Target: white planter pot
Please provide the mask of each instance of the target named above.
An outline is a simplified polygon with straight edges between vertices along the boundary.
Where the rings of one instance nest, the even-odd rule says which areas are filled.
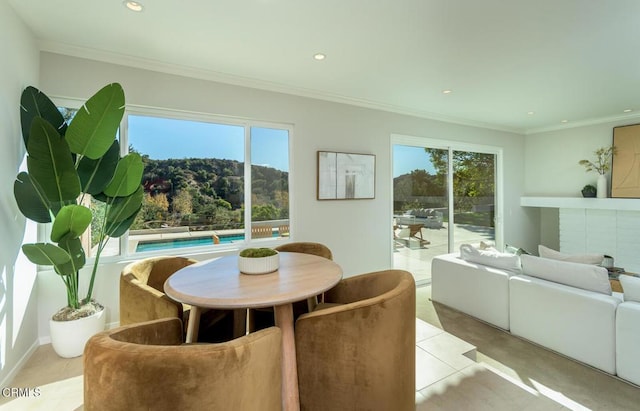
[[[598,175],[597,184],[597,198],[606,198],[608,197],[607,188],[607,180],[605,175],[604,174],[600,174]]]
[[[248,274],[264,274],[276,271],[279,267],[279,254],[274,255],[266,257],[250,258],[252,257],[238,257],[238,267],[241,273]]]
[[[50,328],[51,340],[54,350],[60,357],[67,358],[80,357],[83,353],[85,345],[88,339],[95,334],[104,330],[106,320],[105,309],[102,310],[90,316],[70,321],[58,321],[50,320]]]

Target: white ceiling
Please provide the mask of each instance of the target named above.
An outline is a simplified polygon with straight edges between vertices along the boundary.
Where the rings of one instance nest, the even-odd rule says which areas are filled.
[[[640,0],[221,0],[139,0],[146,6],[142,13],[129,12],[119,0],[7,0],[40,40],[43,50],[180,73],[233,83],[345,102],[443,120],[526,133],[640,115]],[[312,58],[319,51],[328,56],[320,63]],[[445,88],[454,92],[443,95]]]

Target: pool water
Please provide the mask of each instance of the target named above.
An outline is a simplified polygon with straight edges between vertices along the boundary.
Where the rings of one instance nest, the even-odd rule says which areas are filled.
[[[212,236],[207,236],[205,237],[192,237],[186,238],[168,239],[149,241],[143,241],[139,242],[136,248],[136,252],[164,250],[178,248],[195,247],[199,246],[214,245]],[[221,244],[244,241],[245,237],[244,234],[239,234],[235,235],[218,236]],[[277,237],[279,233],[275,232],[273,236]]]
[[[152,251],[179,248],[202,246],[214,244],[212,236],[206,237],[198,237],[182,238],[167,240],[162,240],[139,242],[136,248],[136,252]],[[237,241],[244,241],[244,235],[219,236],[220,243],[229,243]]]

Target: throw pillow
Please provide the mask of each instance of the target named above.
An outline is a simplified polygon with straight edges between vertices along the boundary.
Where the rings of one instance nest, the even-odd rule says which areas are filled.
[[[568,254],[557,251],[549,248],[539,244],[538,248],[539,256],[545,258],[563,261],[587,264],[594,264],[599,265],[603,262],[604,254]]]
[[[522,248],[517,247],[506,244],[505,247],[504,252],[506,253],[518,255],[518,256],[524,254],[530,255],[531,253]]]
[[[495,246],[491,243],[488,243],[484,241],[480,241],[480,243],[478,247],[478,249],[483,250],[495,250]]]
[[[640,277],[638,277],[627,275],[623,275],[621,274],[618,278],[622,286],[625,301],[631,301],[640,302]]]
[[[562,284],[608,295],[612,294],[611,286],[609,281],[607,269],[594,265],[562,261],[527,255],[520,256],[522,265],[522,272],[527,275]]]
[[[460,247],[460,256],[463,260],[501,269],[517,274],[521,273],[520,259],[519,256],[500,252],[495,249],[488,249],[484,250],[478,249],[469,244],[462,244]]]

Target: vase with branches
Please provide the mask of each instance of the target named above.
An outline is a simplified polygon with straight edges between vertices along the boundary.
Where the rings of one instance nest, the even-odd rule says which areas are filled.
[[[579,161],[579,165],[585,166],[586,172],[595,171],[599,174],[603,175],[610,170],[611,166],[611,160],[613,155],[615,155],[615,146],[606,146],[598,149],[594,151],[595,157],[594,161],[583,159]]]
[[[605,146],[594,151],[595,157],[594,161],[583,159],[578,163],[586,168],[586,172],[595,171],[598,173],[597,188],[597,198],[607,198],[607,181],[605,175],[611,168],[611,162],[612,158],[615,154],[615,146]]]

